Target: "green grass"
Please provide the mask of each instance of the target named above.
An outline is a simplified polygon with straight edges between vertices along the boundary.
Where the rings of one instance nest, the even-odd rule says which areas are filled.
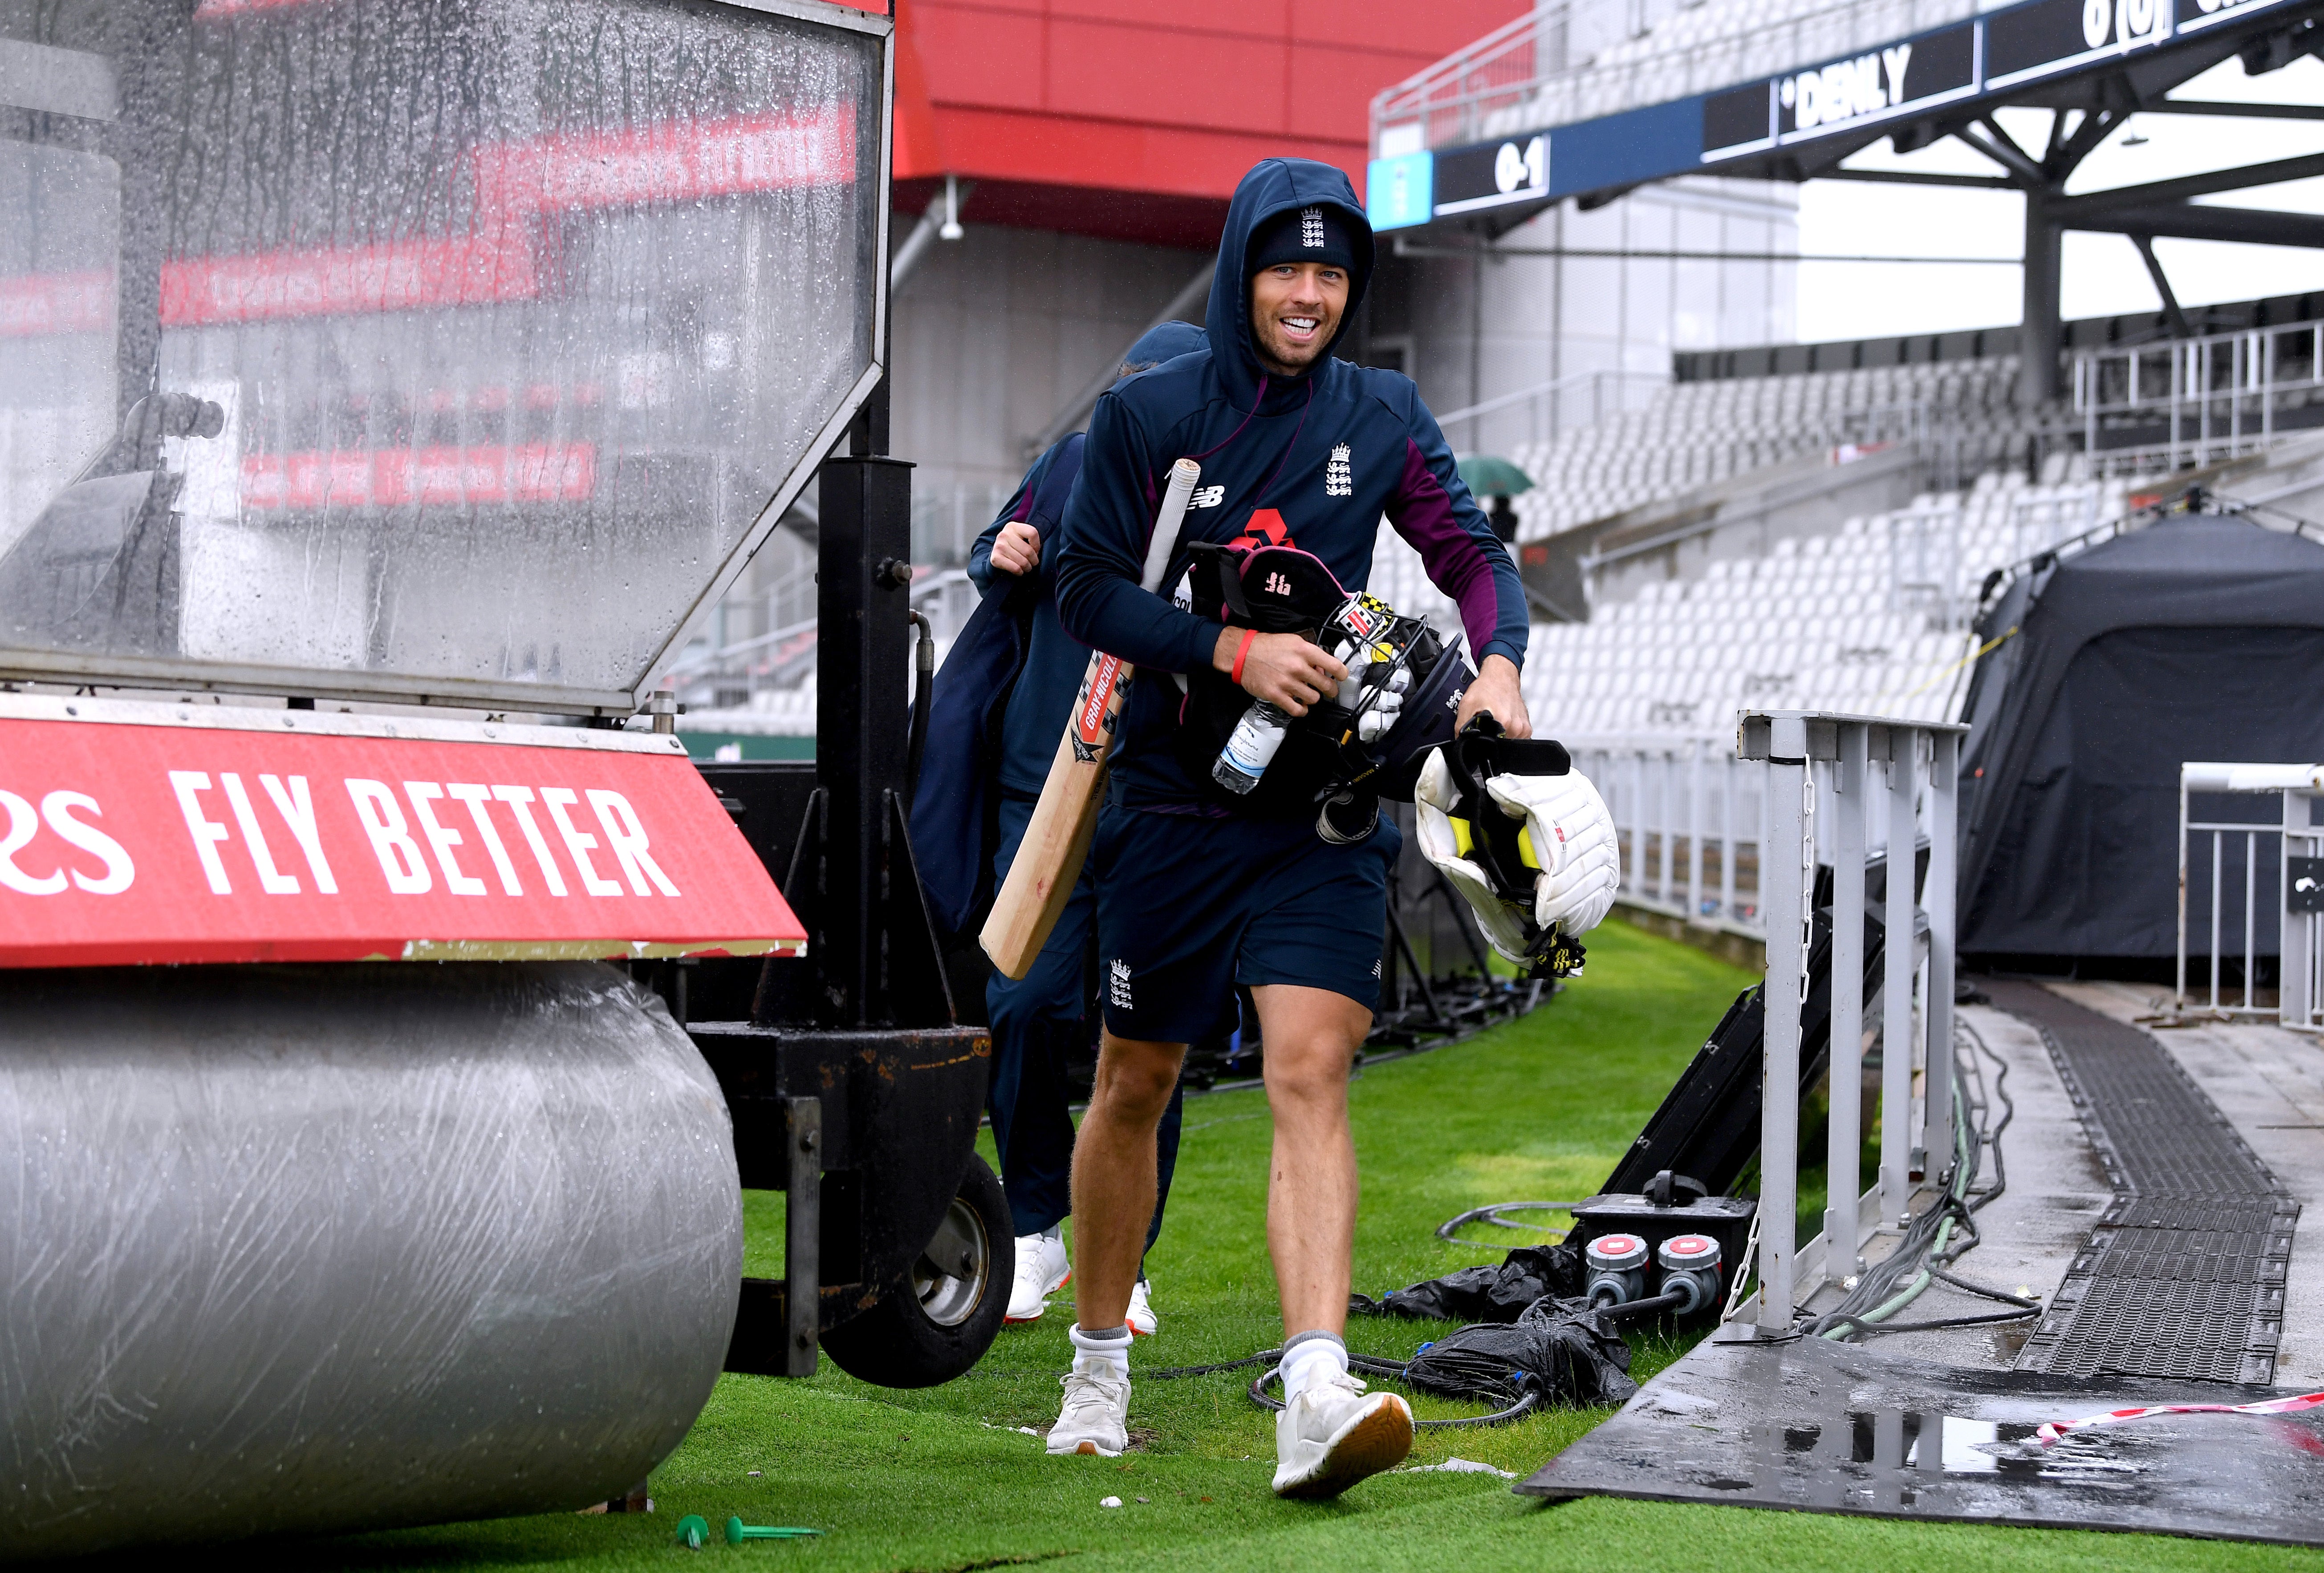
[[[977,1371],[946,1387],[913,1394],[871,1388],[829,1367],[809,1382],[727,1375],[684,1445],[653,1476],[654,1515],[549,1516],[341,1539],[255,1554],[302,1568],[560,1567],[582,1569],[686,1566],[672,1540],[679,1514],[818,1526],[822,1541],[705,1550],[704,1562],[743,1559],[830,1573],[892,1568],[964,1568],[1072,1557],[1089,1568],[2324,1568],[2324,1557],[2255,1546],[1594,1500],[1546,1509],[1513,1496],[1494,1476],[1403,1473],[1374,1479],[1333,1505],[1283,1504],[1270,1496],[1272,1422],[1243,1397],[1250,1372],[1138,1384],[1131,1414],[1143,1445],[1123,1459],[1051,1459],[1019,1428],[1054,1420],[1069,1313],[1057,1304],[1040,1324],[1006,1330]],[[1452,1213],[1492,1200],[1579,1197],[1594,1190],[1747,976],[1699,953],[1611,924],[1591,937],[1590,977],[1528,1020],[1466,1044],[1367,1071],[1351,1091],[1365,1191],[1358,1231],[1356,1287],[1370,1294],[1492,1256],[1436,1242],[1433,1228]],[[1150,1263],[1163,1332],[1136,1354],[1147,1368],[1234,1358],[1280,1338],[1262,1230],[1269,1121],[1257,1092],[1193,1099],[1169,1219]],[[1569,1410],[1493,1430],[1423,1434],[1414,1463],[1463,1457],[1527,1473],[1605,1415]],[[754,1270],[778,1270],[780,1198],[752,1195],[748,1213]],[[1429,1325],[1360,1321],[1349,1340],[1359,1351],[1407,1355]],[[1676,1346],[1639,1348],[1640,1377],[1677,1357]],[[1462,1412],[1459,1406],[1422,1400],[1422,1416]]]

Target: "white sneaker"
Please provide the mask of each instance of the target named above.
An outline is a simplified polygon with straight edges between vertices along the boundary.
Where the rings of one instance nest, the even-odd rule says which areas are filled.
[[[1278,1466],[1272,1486],[1276,1495],[1286,1498],[1323,1498],[1335,1496],[1363,1478],[1397,1466],[1407,1457],[1414,1437],[1414,1419],[1405,1400],[1391,1392],[1367,1395],[1364,1383],[1351,1375],[1343,1375],[1304,1391],[1277,1416]]]
[[[1069,1283],[1073,1277],[1069,1259],[1061,1237],[1051,1234],[1037,1234],[1015,1238],[1015,1279],[1004,1321],[1011,1324],[1038,1320],[1047,1308],[1047,1296]]]
[[[1127,1410],[1131,1383],[1113,1374],[1111,1364],[1077,1357],[1071,1371],[1060,1380],[1065,1394],[1060,1417],[1047,1435],[1046,1446],[1049,1455],[1120,1456],[1127,1443]]]
[[[1150,1302],[1150,1283],[1141,1275],[1134,1284],[1125,1316],[1126,1324],[1134,1337],[1151,1337],[1158,1330],[1158,1320]]]

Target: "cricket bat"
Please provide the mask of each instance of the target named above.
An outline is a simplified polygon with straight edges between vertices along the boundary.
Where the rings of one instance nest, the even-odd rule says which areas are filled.
[[[1028,827],[979,939],[995,967],[1010,979],[1023,979],[1041,952],[1080,875],[1104,794],[1107,762],[1115,740],[1118,720],[1133,676],[1133,667],[1114,656],[1096,651],[1089,662],[1072,712]],[[1201,467],[1194,459],[1182,457],[1174,464],[1145,558],[1140,584],[1148,593],[1159,593]]]

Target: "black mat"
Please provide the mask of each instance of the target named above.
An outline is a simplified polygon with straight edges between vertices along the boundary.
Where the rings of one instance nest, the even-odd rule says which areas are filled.
[[[2300,1210],[2222,1113],[2153,1036],[2029,983],[1996,980],[1985,985],[1994,1004],[2039,1029],[2117,1195],[2070,1267],[2016,1363],[2018,1370],[2262,1384],[2272,1380],[2280,1339],[2288,1261]]]
[[[1514,1489],[1552,1501],[1595,1495],[2049,1527],[2147,1532],[2308,1545],[2324,1544],[2324,1410],[2292,1416],[2169,1415],[2077,1433],[2044,1448],[2033,1439],[2035,1427],[2126,1407],[2167,1403],[2247,1403],[2282,1394],[2209,1384],[1962,1370],[1826,1340],[1784,1345],[1702,1345],[1655,1378],[1619,1412]]]

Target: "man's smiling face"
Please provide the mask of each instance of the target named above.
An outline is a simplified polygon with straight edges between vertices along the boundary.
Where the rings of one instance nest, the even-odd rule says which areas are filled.
[[[1333,340],[1347,304],[1351,281],[1347,271],[1334,263],[1284,263],[1263,269],[1251,278],[1250,311],[1257,355],[1267,371],[1275,375],[1296,376],[1312,367]]]

